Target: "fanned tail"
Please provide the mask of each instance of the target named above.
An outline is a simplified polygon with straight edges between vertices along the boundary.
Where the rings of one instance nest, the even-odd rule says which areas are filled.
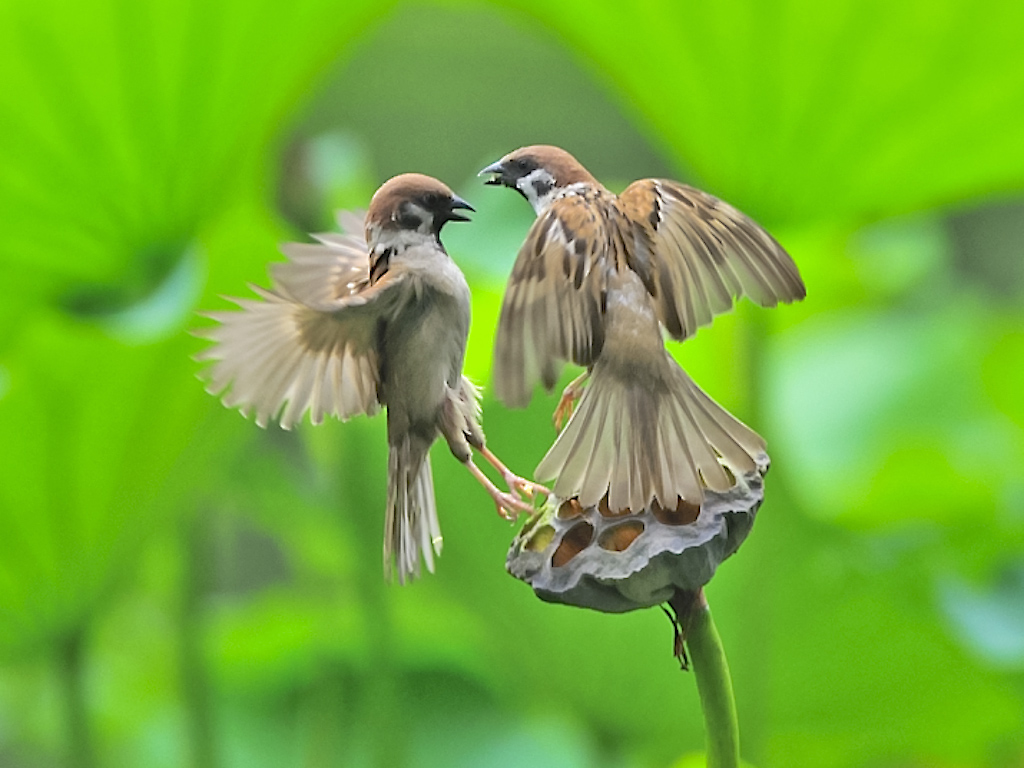
[[[429,572],[434,572],[434,556],[440,554],[442,541],[436,507],[428,448],[405,437],[399,445],[391,445],[389,451],[387,508],[383,552],[385,578],[391,580],[394,566],[401,584],[420,576],[420,555]]]
[[[756,468],[754,457],[766,449],[762,438],[716,403],[666,353],[664,365],[654,374],[622,374],[598,360],[575,413],[535,471],[539,482],[554,480],[553,493],[563,498],[577,495],[582,506],[596,505],[607,492],[609,508],[639,510],[656,498],[663,506],[676,507],[678,498],[700,505],[705,487],[723,492],[734,484],[736,476]]]

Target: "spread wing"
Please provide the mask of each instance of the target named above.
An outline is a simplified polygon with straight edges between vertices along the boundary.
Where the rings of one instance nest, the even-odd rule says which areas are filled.
[[[599,355],[604,339],[603,318],[606,281],[607,229],[589,201],[581,196],[568,196],[555,201],[533,224],[517,257],[507,286],[499,319],[495,345],[494,384],[496,396],[507,405],[520,408],[528,403],[535,383],[539,380],[549,389],[555,385],[562,362],[569,361],[587,367]]]
[[[204,373],[211,394],[223,394],[223,404],[254,414],[260,427],[275,418],[288,430],[309,410],[313,424],[320,423],[326,413],[343,420],[358,414],[372,414],[380,410],[377,395],[379,368],[376,341],[378,322],[394,315],[404,296],[402,275],[387,271],[371,285],[369,280],[367,247],[361,235],[315,235],[319,244],[287,243],[281,249],[290,261],[273,266],[271,290],[250,286],[259,299],[231,299],[241,310],[206,313],[220,324],[196,332],[214,344],[197,355],[197,359],[213,363]]]
[[[282,251],[289,260],[271,265],[271,274],[276,286],[307,306],[333,312],[338,298],[359,293],[368,277],[368,249],[363,232],[365,213],[342,211],[337,216],[342,233],[316,233],[311,236],[319,243],[286,243],[281,246]]]
[[[771,235],[754,221],[727,203],[693,187],[667,180],[647,179],[632,183],[619,197],[619,206],[634,224],[634,241],[629,264],[640,276],[654,300],[659,319],[673,337],[682,340],[692,335],[716,315],[731,309],[736,299],[745,295],[761,306],[771,307],[803,298],[807,292],[794,261]]]

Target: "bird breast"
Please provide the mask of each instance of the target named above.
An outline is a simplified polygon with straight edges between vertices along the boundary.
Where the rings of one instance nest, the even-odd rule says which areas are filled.
[[[448,259],[449,267],[410,275],[410,295],[398,315],[385,323],[381,331],[381,401],[389,408],[389,415],[399,410],[410,423],[434,423],[448,388],[454,388],[460,380],[470,320],[469,290],[458,268]]]

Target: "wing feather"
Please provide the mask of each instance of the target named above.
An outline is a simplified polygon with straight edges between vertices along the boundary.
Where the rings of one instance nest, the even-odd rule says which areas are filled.
[[[630,252],[630,265],[641,277],[655,301],[659,319],[673,337],[682,340],[694,334],[698,328],[711,322],[715,315],[730,310],[737,299],[746,295],[759,305],[769,307],[802,299],[807,291],[792,259],[771,235],[748,217],[730,205],[698,189],[668,180],[644,179],[629,186],[619,197],[619,206],[634,224],[634,242]]]
[[[338,217],[340,225],[346,229],[345,233],[319,233],[311,235],[318,243],[283,243],[280,250],[289,260],[272,265],[271,272],[275,290],[306,306],[327,311],[335,311],[337,300],[347,297],[355,297],[365,291],[369,278],[368,248],[362,232],[362,216],[348,212],[341,212]]]
[[[231,299],[240,309],[205,314],[219,323],[196,333],[214,343],[197,355],[197,359],[213,363],[203,373],[209,392],[221,395],[226,406],[239,408],[244,414],[255,413],[256,422],[262,426],[274,418],[287,430],[309,413],[311,422],[317,425],[327,413],[343,420],[358,414],[372,414],[378,411],[379,363],[377,345],[377,325],[396,314],[409,288],[400,273],[387,272],[371,286],[369,282],[367,248],[360,233],[349,233],[314,235],[319,243],[288,243],[281,247],[289,261],[272,266],[272,289],[250,286],[258,299]],[[362,217],[344,213],[340,218],[346,228],[356,226]]]
[[[527,404],[535,384],[540,381],[549,389],[554,387],[564,361],[588,367],[597,356],[603,343],[603,316],[602,295],[606,288],[606,237],[598,216],[591,210],[594,201],[573,194],[557,200],[535,221],[516,259],[503,300],[495,343],[494,383],[496,396],[509,406],[520,407]]]

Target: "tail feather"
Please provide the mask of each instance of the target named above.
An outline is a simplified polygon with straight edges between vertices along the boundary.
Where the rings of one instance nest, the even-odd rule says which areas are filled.
[[[388,493],[383,552],[385,578],[391,580],[394,567],[402,584],[419,576],[421,571],[421,556],[429,572],[434,572],[434,556],[440,554],[442,542],[433,487],[431,467],[427,447],[415,445],[407,437],[398,445],[392,445],[389,452]]]
[[[666,366],[659,378],[622,375],[598,361],[575,413],[535,472],[539,481],[554,480],[554,493],[562,498],[576,495],[583,506],[596,505],[607,492],[611,509],[642,509],[654,499],[674,508],[678,497],[698,505],[703,499],[704,487],[722,491],[732,486],[735,477],[756,467],[754,457],[764,450],[764,440],[711,399],[675,362],[666,356]]]
[[[683,373],[686,378],[694,405],[694,411],[697,422],[709,441],[722,456],[726,464],[734,473],[752,471],[757,465],[752,457],[764,451],[765,445],[763,438],[729,413],[711,398],[688,377]],[[717,490],[725,490],[714,487],[709,485]]]

